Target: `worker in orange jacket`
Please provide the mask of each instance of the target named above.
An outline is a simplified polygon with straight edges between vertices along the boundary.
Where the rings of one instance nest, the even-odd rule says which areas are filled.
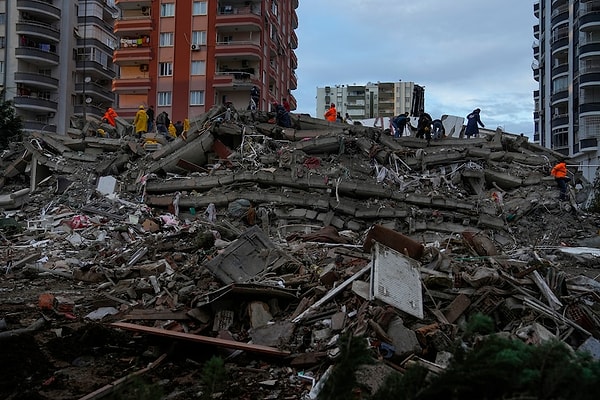
[[[102,119],[107,121],[106,122],[114,127],[116,126],[116,119],[118,116],[116,112],[112,107],[108,107]]]
[[[331,102],[330,107],[324,115],[325,119],[331,122],[335,122],[337,118],[337,111],[333,102],[332,104]]]
[[[566,195],[567,189],[567,185],[570,178],[567,176],[568,172],[565,160],[561,160],[551,169],[551,175],[554,176],[556,183],[559,188],[560,192],[559,200],[563,201],[567,199]]]

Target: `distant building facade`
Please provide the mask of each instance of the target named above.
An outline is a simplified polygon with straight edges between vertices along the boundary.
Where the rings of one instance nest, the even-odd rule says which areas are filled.
[[[347,113],[354,120],[389,117],[406,112],[413,116],[418,115],[419,110],[424,108],[424,88],[412,82],[386,82],[368,83],[364,85],[338,85],[321,87],[317,87],[316,117],[321,119],[331,103],[335,103],[337,111],[343,116]]]
[[[67,133],[74,117],[92,117],[101,119],[107,107],[112,106],[121,117],[132,119],[140,105],[154,106],[157,114],[165,110],[174,121],[202,115],[213,106],[229,102],[239,109],[245,109],[249,104],[252,85],[260,89],[259,109],[267,110],[272,102],[281,102],[285,97],[293,110],[298,106],[292,91],[297,89],[296,71],[298,62],[295,52],[299,42],[294,30],[298,27],[297,9],[299,0],[229,0],[225,1],[165,0],[0,0],[0,86],[1,100],[11,100],[27,131]]]
[[[231,103],[238,109],[246,109],[250,102],[250,90],[255,85],[260,91],[258,109],[267,110],[272,102],[280,102],[286,97],[292,109],[296,109],[296,100],[291,92],[297,88],[296,70],[298,62],[295,52],[299,42],[294,30],[298,27],[297,7],[298,1],[253,0],[202,1],[190,0],[166,1],[136,0],[116,0],[119,11],[115,23],[114,31],[119,41],[113,59],[119,71],[112,88],[117,95],[116,109],[120,116],[132,117],[140,104],[154,106],[157,114],[165,110],[173,121],[200,115],[215,105]]]
[[[534,61],[532,65],[534,79],[539,82],[539,89],[534,92],[535,109],[534,114],[534,141],[571,158],[572,162],[578,164],[587,180],[593,181],[600,158],[600,153],[598,143],[600,139],[600,1],[566,0],[547,0],[533,2],[533,12],[539,23],[533,26],[534,39],[533,48]]]
[[[113,105],[115,96],[111,89],[115,72],[112,60],[113,52],[116,42],[113,32],[113,16],[117,11],[113,0],[0,0],[0,34],[2,42],[0,49],[0,68],[2,101],[13,101],[16,112],[21,118],[26,131],[58,132],[66,134],[73,116],[94,116],[100,119],[107,107]]]

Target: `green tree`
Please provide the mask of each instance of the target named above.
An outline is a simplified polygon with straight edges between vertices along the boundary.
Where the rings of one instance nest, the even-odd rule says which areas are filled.
[[[20,117],[18,117],[11,101],[0,102],[0,150],[6,149],[11,141],[20,140],[23,125]]]

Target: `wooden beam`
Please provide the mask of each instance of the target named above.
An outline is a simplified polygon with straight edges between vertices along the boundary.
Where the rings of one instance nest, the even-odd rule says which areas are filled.
[[[110,325],[114,327],[133,331],[167,337],[175,339],[179,339],[208,344],[215,346],[264,354],[272,356],[286,357],[292,354],[288,351],[283,351],[268,346],[251,344],[221,339],[205,336],[178,332],[157,328],[122,322],[111,323]]]

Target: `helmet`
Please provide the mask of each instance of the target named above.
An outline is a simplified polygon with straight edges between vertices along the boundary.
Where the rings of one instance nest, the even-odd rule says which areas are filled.
[[[144,109],[144,105],[140,105],[139,108],[140,109]]]

